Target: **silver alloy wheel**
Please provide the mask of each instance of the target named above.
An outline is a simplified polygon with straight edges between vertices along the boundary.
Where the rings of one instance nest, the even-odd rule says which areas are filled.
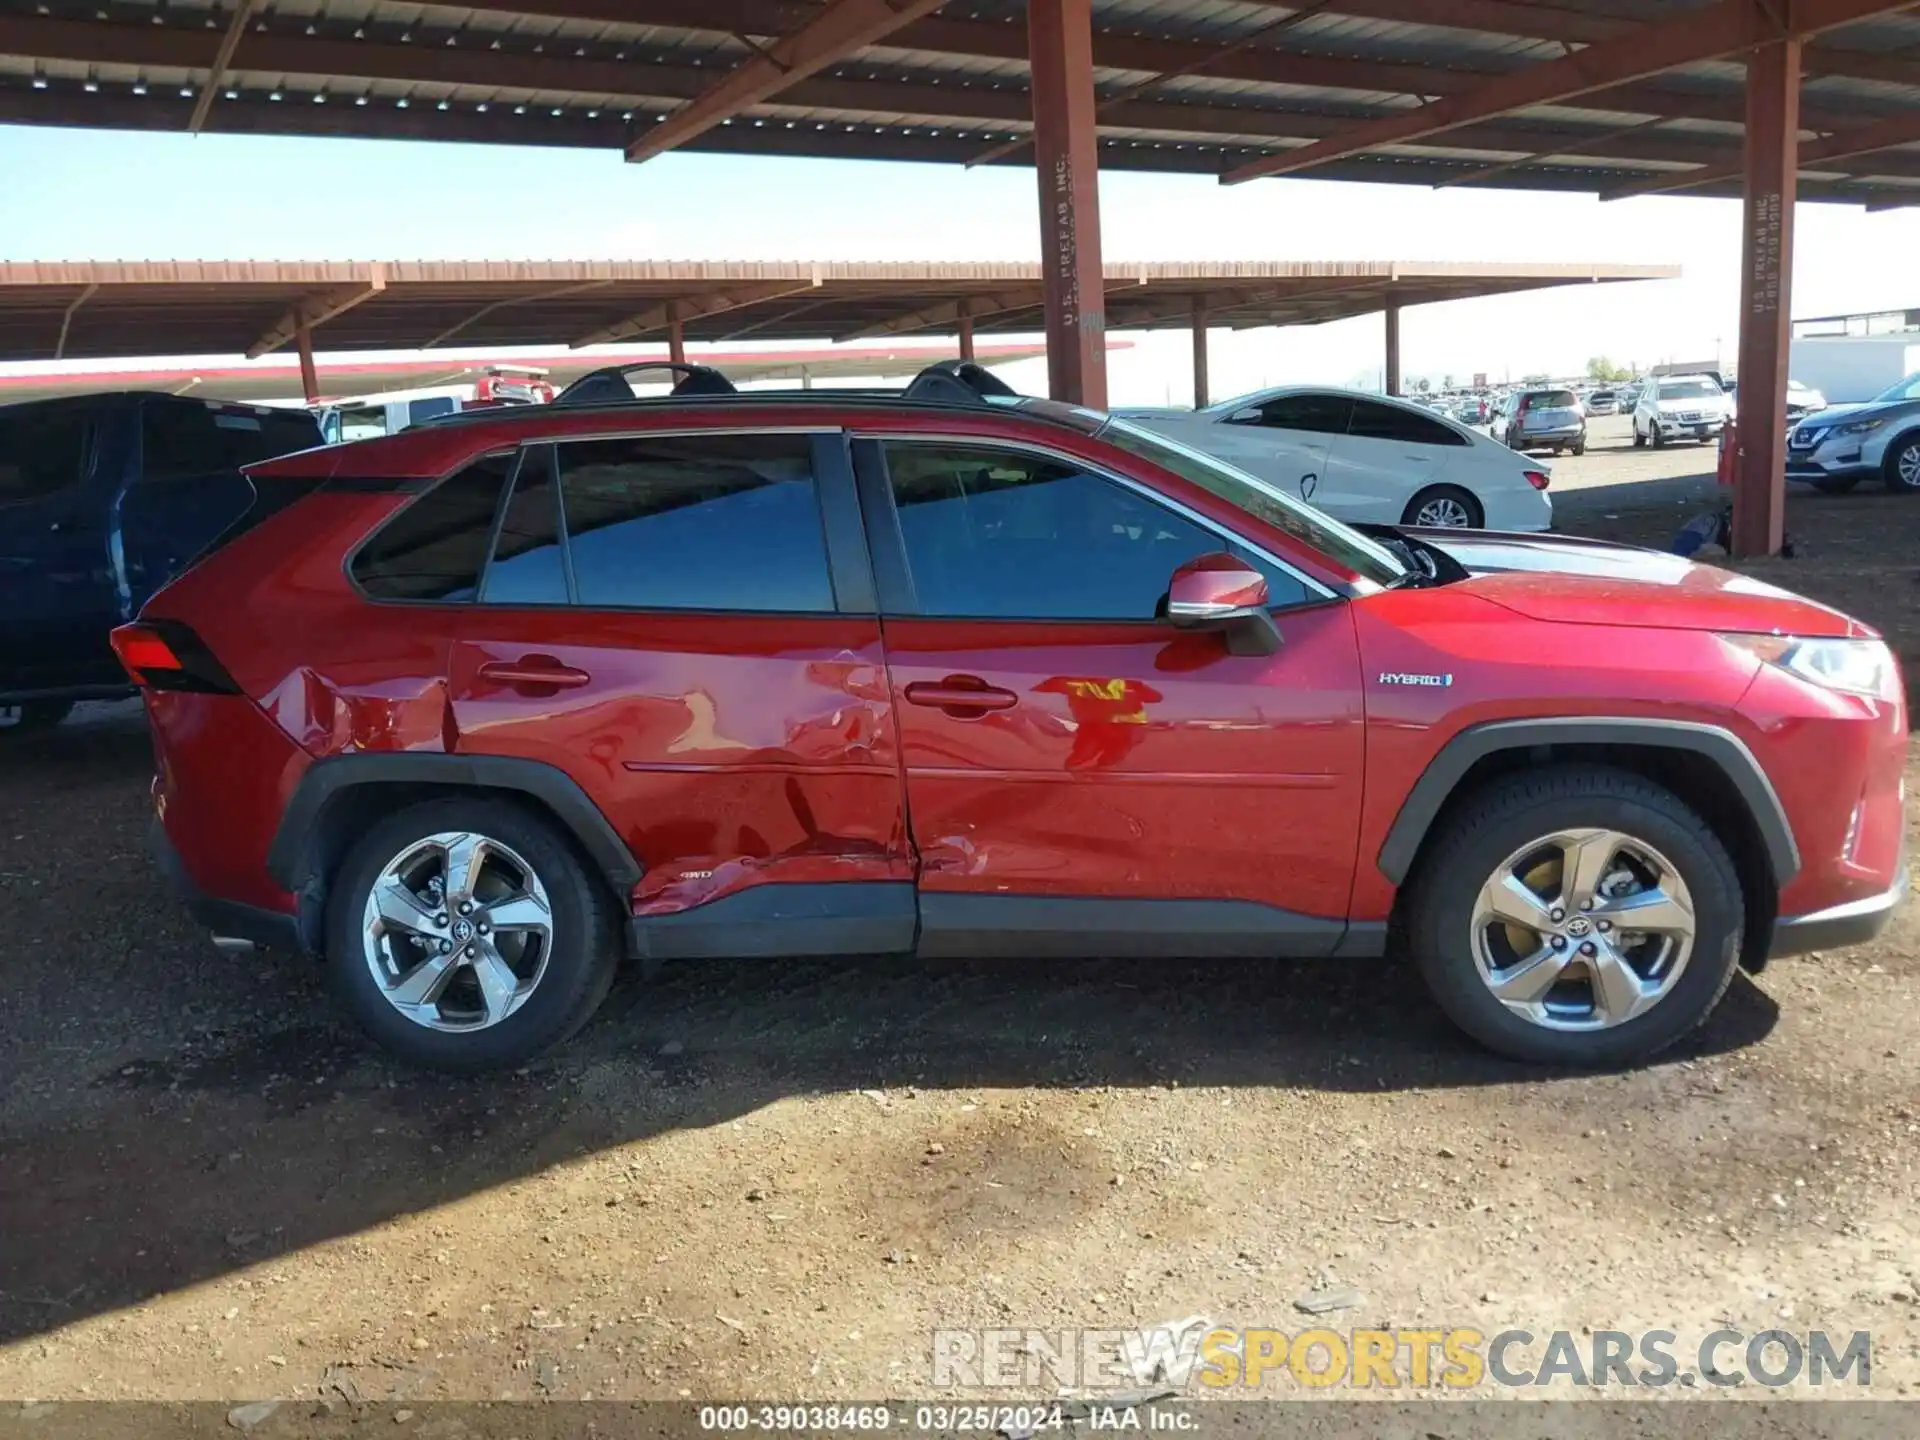
[[[1896,461],[1896,470],[1901,483],[1910,488],[1920,488],[1920,439],[1908,443],[1900,453]]]
[[[1415,522],[1417,526],[1470,528],[1472,523],[1471,517],[1464,504],[1453,497],[1440,496],[1429,500],[1416,511]]]
[[[484,835],[446,832],[415,841],[382,868],[372,887],[363,912],[363,951],[369,970],[382,995],[402,1016],[428,1029],[472,1032],[498,1024],[524,1005],[544,975],[552,946],[551,906],[545,889],[531,867],[510,847]]]
[[[1696,921],[1690,893],[1674,866],[1654,848],[1624,833],[1598,828],[1556,832],[1517,850],[1495,870],[1477,897],[1472,918],[1472,948],[1479,975],[1492,993],[1516,1016],[1552,1031],[1609,1030],[1645,1013],[1669,994],[1684,972],[1695,941]]]

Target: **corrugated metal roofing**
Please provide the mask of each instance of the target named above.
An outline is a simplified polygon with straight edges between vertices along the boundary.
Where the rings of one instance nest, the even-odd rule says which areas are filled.
[[[229,70],[215,78],[212,60],[232,14],[232,0],[0,0],[0,121],[154,129],[184,128],[203,87],[219,87],[206,124],[214,130],[621,147],[708,87],[768,38],[788,34],[820,11],[818,0],[499,0],[495,8],[355,0],[271,0],[248,19]],[[1093,0],[1103,159],[1117,166],[1211,172],[1334,135],[1344,126],[1472,90],[1490,78],[1556,59],[1580,44],[1666,21],[1713,0],[1504,0],[1500,6],[1445,0]],[[1030,130],[1023,0],[957,0],[700,136],[694,149],[973,162],[986,144]],[[1714,59],[1338,161],[1312,172],[1330,178],[1607,190],[1657,173],[1723,165],[1738,155],[1744,69],[1737,59]],[[1805,128],[1822,133],[1896,116],[1920,117],[1920,14],[1884,15],[1827,32],[1806,48]],[[1808,198],[1907,201],[1920,177],[1920,152],[1903,146],[1823,163],[1804,187]],[[998,163],[1029,163],[1018,149]]]

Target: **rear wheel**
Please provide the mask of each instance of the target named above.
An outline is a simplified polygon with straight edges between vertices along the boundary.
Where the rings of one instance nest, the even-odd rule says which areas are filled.
[[[405,1062],[464,1073],[516,1065],[563,1041],[587,1022],[608,992],[621,951],[614,908],[602,884],[560,830],[515,804],[480,794],[418,804],[375,826],[348,857],[328,898],[327,959],[343,1001],[372,1038]]]
[[[1461,487],[1449,485],[1434,485],[1419,491],[1407,503],[1401,521],[1403,525],[1454,528],[1482,528],[1484,524],[1484,510],[1477,498]]]
[[[0,739],[10,736],[22,736],[46,731],[58,726],[74,708],[74,701],[38,700],[0,705]]]
[[[1643,1062],[1703,1023],[1724,993],[1737,965],[1744,911],[1738,874],[1724,846],[1702,819],[1669,791],[1631,773],[1596,767],[1567,767],[1513,776],[1470,801],[1431,843],[1408,908],[1408,940],[1435,1000],[1460,1027],[1491,1049],[1521,1060],[1579,1066],[1612,1066]]]
[[[1889,449],[1884,461],[1884,475],[1887,488],[1897,493],[1911,493],[1920,489],[1920,431],[1895,442]]]
[[[1583,456],[1586,451],[1586,443],[1583,438],[1571,447],[1573,456]]]

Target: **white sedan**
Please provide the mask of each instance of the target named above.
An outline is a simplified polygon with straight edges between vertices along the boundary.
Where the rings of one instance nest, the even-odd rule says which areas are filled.
[[[1548,467],[1431,410],[1377,394],[1299,386],[1260,391],[1199,410],[1122,410],[1114,412],[1230,463],[1344,520],[1426,526],[1458,526],[1515,531],[1545,531],[1552,525]]]

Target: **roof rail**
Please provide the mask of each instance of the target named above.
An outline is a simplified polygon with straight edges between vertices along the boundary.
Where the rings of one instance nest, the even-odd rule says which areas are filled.
[[[628,377],[638,372],[650,370],[665,370],[679,376],[669,394],[674,397],[729,395],[737,393],[737,387],[720,371],[708,366],[672,361],[648,361],[599,369],[582,376],[564,388],[550,403],[563,405],[625,403],[637,399]]]

